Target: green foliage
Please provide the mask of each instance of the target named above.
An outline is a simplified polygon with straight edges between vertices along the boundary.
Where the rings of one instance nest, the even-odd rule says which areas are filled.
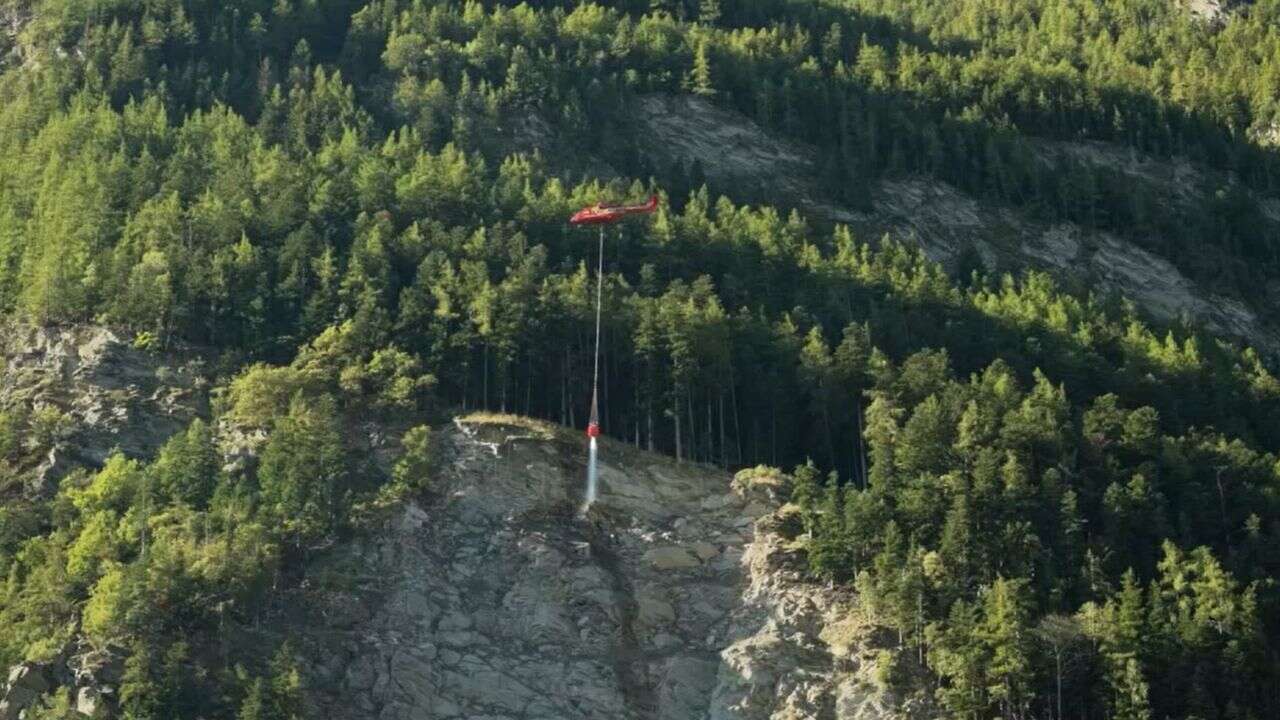
[[[73,704],[70,690],[63,690],[47,694],[38,700],[26,710],[24,717],[33,720],[78,720],[84,716],[77,711]]]
[[[429,426],[421,425],[413,428],[406,432],[401,442],[404,452],[393,468],[393,477],[396,482],[410,488],[422,488],[428,486],[432,461],[431,432]]]
[[[236,716],[237,720],[269,720],[274,716],[272,711],[270,698],[268,694],[268,687],[262,678],[255,678],[247,690]]]
[[[137,586],[136,579],[126,577],[127,569],[120,566],[112,566],[104,572],[90,591],[82,616],[83,630],[91,640],[104,646],[124,634],[128,616],[132,603],[143,602],[142,598],[132,592]]]
[[[698,44],[694,56],[694,63],[688,79],[689,89],[695,94],[705,97],[713,96],[715,92],[712,76],[711,66],[707,48],[707,42]]]
[[[290,406],[290,402],[308,387],[307,379],[294,367],[274,367],[261,364],[249,367],[232,381],[228,389],[228,416],[236,423],[251,427],[269,427],[276,418],[285,414]]]
[[[190,659],[190,648],[185,641],[175,641],[158,653],[145,643],[134,643],[126,660],[120,687],[119,702],[123,717],[133,720],[142,720],[167,716],[171,714],[182,716],[190,712],[196,699],[193,695],[189,675],[184,672],[184,664]]]
[[[350,365],[342,370],[339,383],[342,388],[357,395],[371,395],[374,405],[385,410],[402,411],[417,409],[424,396],[435,383],[434,377],[420,373],[418,359],[393,347],[375,351],[367,362]]]
[[[28,436],[25,441],[29,447],[43,449],[51,447],[67,437],[71,430],[71,420],[67,414],[55,407],[46,405],[35,408],[31,413],[28,420]]]
[[[237,716],[237,720],[297,720],[303,717],[302,681],[299,668],[291,648],[287,642],[277,650],[270,663],[270,679],[258,677],[248,682]]]
[[[1000,360],[965,380],[955,378],[943,357],[927,351],[879,370],[868,412],[870,487],[848,486],[842,495],[817,489],[815,468],[802,466],[793,473],[806,526],[810,528],[809,563],[815,574],[838,577],[853,571],[864,603],[910,647],[918,647],[942,682],[937,698],[956,715],[1017,717],[1041,700],[1092,697],[1087,712],[1133,718],[1161,717],[1185,707],[1227,707],[1229,698],[1262,698],[1277,671],[1259,610],[1258,584],[1271,582],[1265,568],[1237,556],[1254,503],[1270,504],[1275,455],[1259,456],[1222,436],[1198,430],[1169,435],[1153,407],[1126,408],[1115,394],[1101,395],[1085,406],[1073,406],[1065,389],[1037,370],[1026,390]],[[1221,492],[1219,483],[1229,475],[1233,495]]]
[[[157,490],[165,497],[185,503],[195,509],[203,509],[207,504],[218,480],[220,469],[220,460],[211,428],[200,419],[195,419],[186,432],[175,436],[161,449],[155,464],[151,468]]]
[[[740,187],[706,189],[700,163],[661,167],[637,152],[632,119],[640,95],[686,90],[818,149],[820,181],[840,203],[867,211],[879,178],[923,174],[1045,223],[1067,222],[1125,237],[1226,294],[1254,292],[1280,270],[1267,206],[1280,188],[1280,156],[1257,140],[1275,131],[1280,3],[1262,0],[1214,25],[1189,18],[1179,3],[961,0],[624,4],[224,3],[31,1],[15,5],[27,25],[0,38],[0,310],[43,322],[106,321],[126,329],[142,350],[187,340],[218,348],[232,373],[208,424],[197,420],[149,461],[115,455],[92,477],[69,476],[54,503],[0,502],[0,662],[54,656],[79,626],[94,644],[128,643],[131,660],[120,697],[126,716],[295,717],[301,679],[288,657],[239,690],[211,689],[226,668],[180,644],[260,611],[287,553],[306,551],[344,529],[359,508],[391,504],[430,483],[432,455],[426,426],[411,428],[389,482],[353,483],[343,423],[463,406],[582,423],[593,342],[593,245],[562,222],[581,203],[669,189],[651,225],[622,227],[606,270],[604,425],[651,449],[719,465],[796,467],[789,488],[815,574],[853,583],[904,645],[882,669],[899,685],[913,649],[948,711],[960,717],[1028,717],[1066,694],[1081,717],[1274,717],[1276,593],[1280,385],[1263,357],[1187,328],[1150,325],[1122,304],[1064,291],[1046,274],[980,276],[955,282],[918,250],[891,238],[861,243],[847,227],[815,227]],[[63,409],[15,405],[0,412],[0,490],[11,486],[71,430]],[[257,468],[223,470],[214,429],[265,433]],[[653,182],[567,183],[565,145],[574,163],[607,165]],[[1171,191],[1145,178],[1145,163],[1188,160],[1208,170]],[[546,156],[507,155],[529,116],[550,122]],[[1138,174],[1110,167],[1106,145],[1136,152]]]
[[[10,411],[0,411],[0,466],[5,468],[12,472],[10,465],[15,458],[21,446],[22,432],[22,419],[18,414]]]
[[[342,444],[342,432],[332,399],[325,397],[314,403],[305,402],[299,397],[291,404],[288,414],[277,421],[271,437],[263,451],[258,476],[261,499],[266,515],[281,523],[288,533],[297,537],[301,544],[321,539],[335,527],[344,498],[349,491],[345,484],[347,475],[345,451]]]
[[[101,471],[94,475],[86,487],[80,488],[70,488],[66,491],[73,505],[82,513],[88,513],[102,511],[114,511],[121,514],[125,513],[142,498],[147,483],[147,479],[141,464],[136,461],[127,459],[124,455],[118,453],[111,456]]]

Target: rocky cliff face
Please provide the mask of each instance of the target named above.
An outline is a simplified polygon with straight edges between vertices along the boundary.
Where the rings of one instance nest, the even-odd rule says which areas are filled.
[[[852,595],[809,583],[778,508],[786,493],[781,480],[768,473],[746,473],[736,480],[716,469],[671,461],[606,439],[601,447],[601,497],[583,511],[585,449],[578,434],[517,418],[463,418],[437,432],[439,462],[430,492],[394,511],[384,524],[314,554],[303,568],[288,568],[274,608],[254,632],[230,631],[224,642],[256,646],[263,634],[280,633],[305,659],[311,717],[394,720],[402,718],[620,718],[649,719],[880,718],[902,709],[875,681],[875,649]],[[105,328],[36,329],[11,326],[5,336],[0,392],[2,407],[56,411],[60,425],[48,448],[31,453],[41,480],[11,491],[49,495],[60,478],[77,467],[95,468],[117,447],[136,457],[151,457],[169,436],[208,410],[205,367],[197,353],[143,351]],[[125,651],[73,643],[47,662],[16,665],[0,678],[0,718],[16,718],[44,693],[68,689],[76,710],[86,717],[112,715]],[[395,444],[359,441],[376,468],[395,462]],[[229,462],[239,446],[228,442]]]
[[[850,225],[866,240],[887,232],[918,243],[932,259],[950,267],[968,248],[975,250],[989,270],[1016,270],[1027,266],[1048,271],[1073,285],[1126,296],[1159,321],[1173,321],[1188,318],[1220,333],[1245,340],[1267,354],[1280,358],[1280,328],[1274,320],[1280,289],[1260,290],[1248,303],[1210,291],[1185,276],[1171,262],[1117,236],[1067,223],[1047,225],[1012,209],[990,206],[941,181],[922,177],[884,179],[872,189],[870,212],[857,212],[829,199],[831,194],[819,184],[815,149],[774,137],[746,117],[695,96],[651,95],[638,99],[636,120],[645,151],[660,165],[698,161],[712,185],[798,207],[811,216]],[[1103,143],[1041,143],[1036,158],[1052,166],[1068,160],[1104,167],[1143,182],[1163,202],[1178,206],[1232,182],[1182,160],[1159,160]],[[1264,203],[1269,220],[1280,222],[1280,211]]]
[[[208,385],[204,359],[197,353],[174,349],[161,353],[138,349],[110,328],[91,326],[39,328],[27,325],[0,323],[0,409],[17,411],[40,419],[32,424],[42,430],[27,437],[28,461],[35,466],[24,489],[30,494],[50,494],[59,479],[74,467],[97,468],[117,449],[132,457],[151,457],[168,438],[206,410]]]
[[[199,353],[173,348],[161,353],[140,349],[111,329],[95,326],[54,327],[44,328],[0,322],[0,411],[21,416],[25,430],[15,468],[9,459],[0,459],[0,506],[20,498],[51,498],[62,478],[76,469],[97,470],[115,450],[137,458],[151,458],[169,437],[209,410],[206,363]],[[119,648],[93,648],[81,642],[70,645],[45,662],[16,665],[0,676],[0,720],[16,720],[40,696],[57,688],[71,689],[74,709],[84,716],[100,717],[110,709],[121,677],[123,657]]]
[[[18,41],[19,36],[30,20],[29,10],[20,4],[5,3],[0,9],[0,70],[8,64],[19,60]]]
[[[672,462],[610,441],[603,444],[600,500],[583,512],[583,447],[540,424],[458,420],[440,439],[444,459],[432,499],[409,505],[381,532],[335,549],[315,562],[289,605],[296,610],[282,631],[302,640],[317,717],[356,718],[636,718],[689,719],[882,717],[892,702],[870,680],[871,663],[850,648],[864,648],[852,597],[805,584],[775,527],[779,486],[769,478],[735,482],[719,471]]]

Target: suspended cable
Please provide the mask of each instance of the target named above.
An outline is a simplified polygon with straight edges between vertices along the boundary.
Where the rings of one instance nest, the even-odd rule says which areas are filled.
[[[597,493],[597,439],[601,432],[599,420],[599,379],[602,326],[603,268],[606,226],[615,223],[628,215],[653,213],[658,205],[658,195],[652,195],[647,203],[640,205],[597,204],[583,209],[573,215],[569,221],[571,225],[599,225],[599,236],[595,317],[595,346],[594,350],[592,396],[589,420],[586,433],[589,439],[588,483],[583,512],[595,501]]]
[[[598,403],[600,351],[602,316],[603,255],[604,251],[605,229],[602,224],[599,233],[599,245],[596,300],[594,365],[593,372],[593,391],[589,422],[589,434],[593,427],[599,430]]]

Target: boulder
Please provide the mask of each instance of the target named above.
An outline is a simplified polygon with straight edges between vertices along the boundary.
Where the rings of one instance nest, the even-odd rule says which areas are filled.
[[[688,569],[697,567],[702,563],[689,549],[678,546],[667,546],[652,549],[644,553],[644,559],[660,570]]]
[[[0,700],[0,720],[17,720],[28,706],[52,688],[53,684],[49,676],[48,670],[45,666],[27,663],[16,665],[10,669],[4,693]]]
[[[75,702],[75,711],[81,715],[88,717],[94,717],[102,706],[103,697],[101,692],[96,687],[90,686],[86,686],[79,689],[76,695]]]
[[[80,654],[73,656],[68,664],[73,674],[75,683],[79,686],[102,685],[117,685],[122,679],[124,668],[124,659],[123,650],[119,648],[104,648],[102,649],[90,649]]]
[[[718,555],[720,551],[718,547],[710,543],[700,541],[692,544],[693,551],[701,560],[706,561]]]
[[[637,601],[637,615],[640,622],[647,626],[654,626],[666,624],[674,621],[676,617],[675,609],[671,604],[655,597],[641,596]]]

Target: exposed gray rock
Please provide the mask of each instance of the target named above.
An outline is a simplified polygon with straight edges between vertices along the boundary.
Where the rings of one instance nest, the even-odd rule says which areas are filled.
[[[775,138],[739,114],[719,107],[697,95],[654,95],[640,97],[636,103],[637,119],[645,129],[638,136],[647,154],[664,164],[679,162],[700,164],[710,181],[720,187],[732,187],[762,196],[780,194],[786,197],[818,196],[811,178],[815,160],[813,150],[803,145]]]
[[[60,479],[76,467],[98,468],[115,449],[133,457],[151,457],[166,440],[207,409],[207,385],[202,358],[194,352],[177,348],[162,354],[138,350],[112,329],[96,326],[41,327],[7,322],[0,323],[0,408],[20,407],[48,418],[49,438],[29,438],[28,450],[33,454],[32,464],[25,468],[29,493],[50,494]]]
[[[331,578],[340,567],[353,569],[343,590],[324,590],[318,581],[290,606],[310,609],[281,630],[299,641],[309,662],[314,716],[333,718],[538,718],[695,719],[836,718],[836,706],[868,708],[891,706],[850,659],[849,640],[823,636],[828,626],[853,610],[852,598],[811,585],[792,569],[780,538],[763,530],[781,489],[769,479],[734,483],[718,470],[674,463],[607,440],[602,444],[600,500],[582,514],[583,454],[578,444],[501,425],[463,421],[441,434],[443,475],[435,479],[438,501],[408,507],[379,534],[330,551],[311,565],[309,576]],[[367,618],[314,633],[313,615],[329,616],[332,605],[364,604]],[[740,527],[739,520],[751,506],[767,519]],[[888,717],[863,709],[860,718]]]
[[[90,648],[79,654],[72,657],[68,663],[76,684],[81,686],[100,685],[116,685],[122,680],[124,669],[124,652],[122,648],[109,647],[100,649]]]
[[[665,546],[651,549],[645,552],[644,559],[660,570],[674,570],[691,568],[699,566],[701,562],[689,549],[677,546]]]
[[[3,694],[0,694],[0,720],[17,720],[28,706],[54,687],[54,682],[50,675],[50,668],[46,665],[24,663],[12,667],[9,672]]]
[[[919,244],[930,258],[950,268],[971,248],[989,270],[1013,270],[1029,267],[1046,270],[1078,287],[1097,288],[1128,297],[1158,320],[1190,319],[1224,335],[1244,340],[1269,355],[1280,358],[1279,293],[1262,291],[1243,300],[1224,297],[1194,283],[1168,261],[1114,235],[1066,223],[1049,226],[1013,209],[988,205],[943,182],[924,177],[886,178],[871,189],[871,211],[858,212],[833,201],[830,189],[820,186],[816,150],[804,144],[774,137],[749,118],[692,95],[648,95],[636,100],[636,117],[645,152],[662,164],[698,161],[714,188],[733,188],[740,198],[767,197],[773,202],[796,207],[817,218],[850,225],[862,238],[874,240],[886,232]],[[1103,167],[1142,182],[1166,205],[1188,207],[1219,186],[1232,184],[1235,180],[1180,159],[1166,160],[1104,142],[1035,142],[1036,159],[1052,167],[1066,160]],[[1262,210],[1280,229],[1280,203],[1262,198]],[[1197,0],[1211,16],[1234,3]],[[1256,132],[1275,135],[1270,127]]]
[[[95,717],[102,705],[103,698],[102,693],[98,688],[90,686],[79,688],[75,698],[75,711],[81,715],[88,717]]]
[[[1187,7],[1194,16],[1216,25],[1223,25],[1232,13],[1238,8],[1248,4],[1248,0],[1186,0]]]
[[[336,718],[671,718],[834,718],[838,703],[890,708],[877,690],[851,671],[848,646],[822,634],[853,605],[850,599],[803,583],[773,533],[764,531],[784,494],[776,476],[734,479],[707,467],[683,465],[606,440],[602,445],[601,499],[584,513],[581,507],[584,475],[582,447],[535,423],[517,427],[472,421],[440,432],[442,472],[432,483],[432,501],[407,505],[380,530],[317,552],[300,581],[282,597],[279,628],[305,656],[312,716]],[[200,411],[204,390],[197,363],[176,371],[171,357],[139,352],[105,329],[38,330],[5,337],[4,402],[63,407],[71,419],[47,464],[90,465],[107,457],[106,435],[140,455],[150,454]],[[0,693],[0,720],[15,718],[47,691],[65,692],[79,714],[106,717],[115,713],[124,652],[75,644],[46,665],[17,665]],[[223,433],[224,447],[243,447],[242,461],[253,462],[257,438]],[[112,391],[127,390],[126,413],[114,413]]]

